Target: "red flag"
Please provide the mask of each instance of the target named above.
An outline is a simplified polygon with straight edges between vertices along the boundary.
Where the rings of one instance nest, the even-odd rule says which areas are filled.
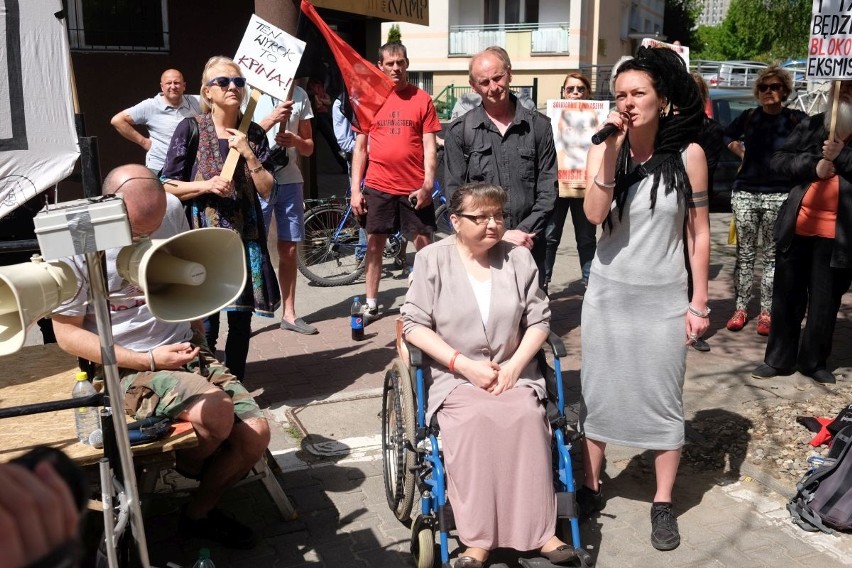
[[[394,88],[393,82],[372,63],[368,62],[326,25],[311,3],[306,0],[301,0],[301,10],[316,26],[325,39],[341,72],[351,106],[355,114],[357,128],[363,132],[368,131],[374,119],[375,115],[382,106]]]

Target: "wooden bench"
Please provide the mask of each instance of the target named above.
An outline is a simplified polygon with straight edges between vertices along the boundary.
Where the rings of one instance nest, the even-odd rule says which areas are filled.
[[[26,347],[14,354],[0,358],[0,408],[68,399],[78,370],[76,358],[64,352],[55,344]],[[96,465],[103,456],[103,450],[77,441],[73,409],[22,416],[0,419],[0,462],[9,461],[41,445],[50,446],[63,451],[83,468]],[[194,431],[188,422],[175,423],[168,435],[154,442],[133,446],[134,464],[139,472],[139,491],[141,495],[153,492],[160,469],[174,467],[176,451],[196,446],[198,442]],[[284,518],[288,520],[295,518],[295,511],[267,463],[267,456],[261,459],[247,479],[262,482]]]

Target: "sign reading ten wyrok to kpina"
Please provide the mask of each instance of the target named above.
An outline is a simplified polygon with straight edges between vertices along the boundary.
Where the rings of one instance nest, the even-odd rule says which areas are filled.
[[[305,47],[305,43],[253,14],[234,59],[251,86],[280,100],[287,100],[289,92]]]
[[[813,4],[808,51],[807,78],[814,80],[845,79],[852,78],[852,0],[814,0]]]

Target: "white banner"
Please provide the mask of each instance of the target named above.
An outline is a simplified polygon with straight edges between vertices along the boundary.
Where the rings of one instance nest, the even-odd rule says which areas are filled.
[[[253,14],[234,59],[251,86],[281,100],[286,100],[305,47],[305,43]]]
[[[610,101],[590,100],[547,100],[547,114],[551,122],[557,156],[557,164],[560,196],[568,197],[571,189],[585,188],[586,160],[591,143],[591,138],[603,125],[609,112]]]
[[[667,43],[649,38],[644,38],[641,43],[641,46],[653,48],[661,47],[670,49],[676,52],[685,62],[687,69],[689,68],[690,60],[690,51],[689,47],[680,45],[680,43]]]
[[[813,80],[844,79],[852,79],[852,0],[813,0],[807,67],[807,78]]]
[[[0,38],[4,45],[0,52],[0,120],[0,218],[46,189],[50,188],[70,174],[79,155],[70,84],[70,54],[64,21],[53,15],[62,10],[61,0],[0,0]]]

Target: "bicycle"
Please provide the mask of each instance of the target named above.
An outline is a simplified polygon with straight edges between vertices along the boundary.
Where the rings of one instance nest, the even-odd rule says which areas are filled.
[[[306,201],[307,209],[304,220],[305,228],[304,240],[298,246],[297,265],[300,272],[309,280],[318,286],[327,287],[350,284],[359,278],[365,269],[364,260],[366,253],[366,237],[352,211],[349,199],[351,192],[348,188],[344,199],[334,196],[329,198]],[[435,238],[443,238],[453,233],[447,209],[447,202],[440,185],[436,179],[432,197],[436,209],[437,228]],[[407,238],[399,232],[387,236],[383,258],[393,259],[396,266],[404,269]]]

